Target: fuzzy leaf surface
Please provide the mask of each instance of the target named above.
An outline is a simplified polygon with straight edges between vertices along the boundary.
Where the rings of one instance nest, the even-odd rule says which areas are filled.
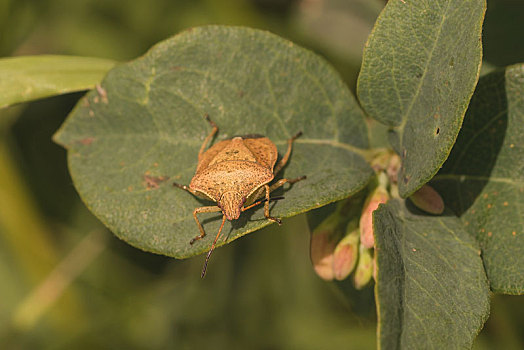
[[[470,234],[477,239],[481,246],[483,259],[492,290],[499,293],[516,294],[524,294],[524,100],[524,64],[519,64],[489,74],[481,78],[471,102],[460,134],[447,162],[439,173],[433,179],[432,183],[444,197],[446,206],[451,208],[459,215]]]
[[[398,177],[400,195],[405,198],[414,192],[435,175],[448,156],[460,129],[464,115],[478,79],[482,53],[481,42],[481,31],[486,5],[485,0],[468,0],[464,1],[442,0],[429,1],[423,0],[393,0],[388,3],[378,19],[365,47],[357,89],[360,102],[367,113],[392,129],[394,147],[402,158],[402,167]]]
[[[186,31],[157,45],[141,58],[113,69],[101,84],[104,92],[92,91],[79,103],[55,136],[55,140],[67,148],[70,170],[76,187],[87,206],[120,238],[141,249],[179,258],[185,258],[208,250],[218,230],[221,219],[221,213],[200,214],[199,218],[208,234],[191,246],[188,242],[199,233],[192,216],[193,208],[215,204],[197,199],[187,192],[172,186],[173,182],[188,184],[195,172],[200,145],[212,129],[203,116],[207,113],[220,128],[216,141],[237,135],[264,134],[275,143],[281,155],[286,151],[288,138],[301,130],[304,135],[296,140],[290,160],[280,176],[291,178],[306,175],[307,179],[274,194],[286,198],[270,203],[271,216],[290,217],[344,198],[365,186],[374,172],[362,156],[368,147],[367,132],[363,114],[355,100],[340,78],[326,62],[310,52],[267,32],[239,27],[209,26]],[[261,207],[242,213],[239,219],[226,223],[219,245],[268,225]]]
[[[391,200],[374,212],[374,224],[376,240],[377,278],[375,289],[379,321],[378,332],[380,349],[417,349],[429,347],[439,349],[462,349],[471,348],[474,339],[482,327],[489,314],[489,286],[480,256],[480,250],[474,238],[469,235],[460,219],[454,216],[427,216],[411,205],[400,200]]]

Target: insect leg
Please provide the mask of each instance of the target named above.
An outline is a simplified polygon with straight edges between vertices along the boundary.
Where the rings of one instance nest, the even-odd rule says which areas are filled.
[[[264,213],[266,218],[273,221],[279,223],[277,224],[281,225],[281,219],[269,216],[269,198],[270,192],[271,192],[287,183],[288,183],[292,184],[297,182],[306,178],[306,176],[302,176],[294,179],[282,179],[278,181],[270,187],[266,183],[265,187],[266,191],[266,201],[264,204]]]
[[[301,131],[292,137],[293,138],[288,139],[288,146],[287,150],[285,154],[278,164],[276,166],[273,172],[275,174],[276,174],[285,166],[289,159],[292,149],[292,145],[295,139],[296,139],[302,135]]]
[[[270,189],[269,185],[265,184],[267,185],[264,185],[265,189],[265,200],[266,200],[264,204],[264,214],[267,219],[275,222],[280,225],[281,225],[281,219],[274,217],[270,216],[269,213]]]
[[[302,176],[294,179],[281,179],[272,185],[271,184],[270,191],[271,192],[282,186],[286,183],[288,183],[293,184],[299,181],[306,179],[306,176]]]
[[[208,135],[203,142],[199,151],[198,159],[200,160],[202,155],[204,152],[208,144],[209,144],[213,137],[218,131],[218,126],[212,121],[207,113],[206,113],[204,117],[211,124],[212,128],[212,130]]]
[[[267,201],[265,197],[264,199],[260,200],[257,201],[249,205],[242,208],[241,211],[243,212],[250,209]],[[270,198],[270,201],[275,201],[284,199],[284,197],[280,196],[282,197],[274,197]]]
[[[277,182],[268,188],[270,193],[276,189],[282,186],[286,183],[292,184],[304,179],[306,179],[306,176],[302,176],[294,179],[282,179]],[[267,194],[264,199],[259,200],[242,208],[242,212],[250,209],[256,206],[269,201]],[[258,189],[253,198],[257,199],[262,197],[263,193],[265,193],[265,186]],[[283,199],[285,197],[274,197],[269,199],[272,201]]]
[[[217,206],[206,206],[204,207],[199,207],[195,208],[193,212],[193,216],[201,234],[197,236],[192,239],[191,238],[190,244],[192,244],[196,241],[203,238],[205,236],[205,232],[202,226],[197,217],[197,213],[212,212],[217,212],[222,210]]]

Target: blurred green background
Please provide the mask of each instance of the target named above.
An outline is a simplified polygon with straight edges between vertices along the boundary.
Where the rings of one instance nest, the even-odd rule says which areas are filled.
[[[287,220],[279,228],[276,224],[215,251],[205,280],[199,279],[203,256],[181,261],[142,252],[118,240],[92,216],[78,198],[68,174],[65,150],[51,142],[51,137],[82,94],[71,94],[0,110],[0,288],[0,349],[332,349],[372,349],[376,347],[375,333],[376,321],[372,286],[357,293],[349,280],[341,283],[326,283],[315,275],[309,260],[309,229],[304,215]],[[323,55],[331,62],[354,92],[363,46],[375,20],[386,1],[378,0],[0,0],[0,56],[59,54],[90,56],[126,61],[141,55],[155,43],[189,27],[207,24],[242,25],[269,30]],[[489,1],[484,33],[485,61],[495,67],[524,61],[524,2],[520,0]],[[479,349],[524,349],[524,305],[522,297],[493,296],[492,315],[474,346]]]

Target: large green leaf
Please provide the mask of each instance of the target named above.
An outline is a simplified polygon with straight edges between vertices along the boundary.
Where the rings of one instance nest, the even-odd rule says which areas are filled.
[[[114,61],[105,59],[85,57],[41,55],[43,56],[27,56],[4,58],[0,59],[0,109],[13,104],[56,95],[89,89],[93,88],[114,65]]]
[[[469,231],[481,244],[484,262],[492,290],[496,292],[515,294],[524,294],[524,95],[524,65],[520,64],[482,77],[467,112],[463,127],[448,160],[432,182],[444,196],[446,205],[452,208],[461,218]]]
[[[481,57],[481,28],[485,10],[485,0],[466,0],[462,1],[442,0],[429,1],[425,0],[395,0],[389,2],[379,17],[366,45],[357,89],[359,98],[367,113],[392,128],[395,133],[395,143],[402,158],[402,167],[399,173],[399,191],[402,197],[407,197],[429,180],[437,172],[448,156],[461,126],[464,115],[478,79]]]
[[[446,216],[438,217],[425,215],[413,207],[406,207],[404,201],[394,200],[380,206],[374,213],[374,225],[376,241],[377,274],[376,295],[379,323],[379,340],[381,349],[419,349],[423,348],[448,349],[471,348],[473,340],[489,315],[489,287],[483,267],[479,249],[476,242],[465,230],[461,221],[454,216]]]
[[[116,235],[133,245],[145,250],[181,258],[201,253],[208,249],[219,227],[221,214],[201,214],[200,218],[208,235],[192,246],[188,242],[199,232],[191,214],[194,208],[209,204],[170,184],[174,181],[187,185],[196,170],[198,149],[211,128],[203,117],[207,112],[219,127],[218,139],[240,134],[263,133],[275,142],[281,155],[286,148],[286,140],[301,129],[304,135],[295,142],[292,156],[283,174],[287,179],[307,174],[307,178],[283,193],[286,199],[271,203],[272,216],[289,217],[346,197],[366,185],[373,172],[361,155],[368,146],[367,133],[363,115],[352,95],[336,73],[318,56],[270,33],[244,28],[216,26],[207,26],[187,31],[157,45],[143,57],[111,70],[101,85],[104,90],[90,92],[76,107],[54,138],[68,149],[69,166],[76,188],[87,205]],[[220,245],[269,224],[259,208],[242,214],[239,220],[226,224]]]

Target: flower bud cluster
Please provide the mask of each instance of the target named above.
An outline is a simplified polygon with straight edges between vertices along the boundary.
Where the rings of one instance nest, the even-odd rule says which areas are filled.
[[[398,197],[397,179],[400,168],[400,156],[386,152],[377,156],[372,163],[373,168],[377,173],[376,181],[367,189],[368,193],[364,202],[347,200],[345,205],[339,205],[336,211],[324,219],[312,232],[310,252],[314,269],[318,276],[327,281],[346,279],[352,272],[354,288],[361,289],[368,285],[372,277],[376,279],[375,237],[373,227],[373,213],[380,205],[385,203],[392,197]],[[428,213],[438,215],[444,211],[444,203],[439,194],[432,188],[428,184],[424,185],[409,198],[416,207]],[[343,208],[348,205],[352,206],[359,205],[348,212],[344,212]]]

